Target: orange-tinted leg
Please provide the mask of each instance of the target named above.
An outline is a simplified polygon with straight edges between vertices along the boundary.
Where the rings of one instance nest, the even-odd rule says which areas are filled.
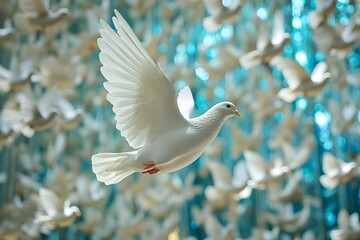
[[[147,173],[150,174],[154,174],[160,171],[158,170],[160,169],[155,168],[155,163],[152,161],[150,161],[142,164],[145,166],[144,169],[146,171],[141,172],[145,174]]]

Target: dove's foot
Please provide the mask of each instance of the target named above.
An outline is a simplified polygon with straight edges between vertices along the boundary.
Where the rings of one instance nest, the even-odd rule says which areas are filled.
[[[149,161],[147,162],[142,164],[145,166],[144,169],[146,171],[141,172],[145,174],[147,173],[150,174],[154,174],[160,171],[158,170],[160,169],[155,168],[155,163],[153,161]]]

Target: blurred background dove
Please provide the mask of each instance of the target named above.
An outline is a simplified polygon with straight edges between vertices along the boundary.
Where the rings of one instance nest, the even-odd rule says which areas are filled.
[[[19,7],[22,11],[15,14],[14,19],[17,26],[21,31],[26,32],[41,31],[39,32],[50,31],[58,31],[65,30],[70,21],[72,16],[70,11],[66,8],[61,8],[54,11],[49,9],[50,1],[46,0],[21,0],[19,3]]]
[[[333,240],[356,239],[360,237],[360,230],[359,213],[355,212],[350,215],[347,211],[347,210],[342,209],[339,211],[337,225],[338,223],[338,229],[333,230],[330,232],[330,236],[332,240]]]
[[[314,96],[322,90],[326,85],[331,76],[328,71],[328,67],[325,62],[321,62],[316,65],[311,75],[311,77],[300,64],[293,60],[280,57],[273,59],[272,64],[275,66],[281,71],[284,76],[289,87],[288,88],[284,88],[279,91],[278,96],[285,101],[290,102],[301,96],[308,97]]]
[[[327,188],[332,189],[336,187],[340,184],[344,184],[358,176],[358,169],[359,167],[357,162],[346,162],[336,157],[330,153],[325,153],[323,158],[322,167],[324,175],[320,176],[320,181],[323,186]]]
[[[240,11],[242,7],[242,2],[244,1],[237,0],[229,1],[227,5],[225,6],[222,2],[215,0],[203,0],[205,5],[206,9],[210,15],[210,16],[204,18],[203,20],[203,24],[205,29],[210,32],[214,32],[218,30],[224,24],[232,23],[235,22],[240,13]]]
[[[283,48],[292,40],[289,34],[285,32],[284,17],[282,11],[277,11],[274,17],[273,28],[273,32],[270,40],[270,35],[268,27],[265,23],[260,21],[259,24],[260,25],[259,34],[257,38],[256,46],[256,50],[247,53],[240,56],[239,60],[241,65],[245,68],[251,68],[259,64],[263,63],[267,63],[273,58],[277,56],[282,54]]]

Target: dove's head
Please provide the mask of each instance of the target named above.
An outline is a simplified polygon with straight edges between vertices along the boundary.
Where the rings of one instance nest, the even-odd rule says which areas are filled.
[[[233,103],[229,102],[222,102],[216,105],[215,104],[215,108],[223,115],[227,118],[227,117],[236,116],[240,116],[240,114],[236,107]]]
[[[60,17],[60,18],[65,19],[72,20],[73,16],[70,10],[66,8],[62,8],[57,11]]]
[[[70,209],[72,213],[72,215],[76,215],[77,217],[81,216],[81,212],[79,208],[75,206],[71,206]]]

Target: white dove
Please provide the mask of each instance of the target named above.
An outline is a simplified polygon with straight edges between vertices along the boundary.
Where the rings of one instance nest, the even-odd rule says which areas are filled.
[[[272,36],[270,40],[269,30],[265,22],[260,23],[259,35],[257,39],[256,45],[256,49],[247,53],[243,54],[239,59],[241,66],[248,69],[262,63],[268,63],[272,59],[277,56],[282,54],[284,48],[291,40],[290,34],[285,32],[284,14],[280,11],[276,11],[274,18],[274,24]]]
[[[295,61],[289,58],[276,57],[271,63],[277,67],[282,73],[286,81],[289,86],[288,88],[284,88],[279,91],[278,96],[285,101],[289,102],[293,102],[297,98],[302,96],[309,97],[314,96],[322,90],[326,85],[331,76],[330,72],[328,70],[328,65],[324,62],[319,62],[315,67],[311,75],[311,76],[305,71],[303,67]]]
[[[210,15],[210,16],[204,18],[203,20],[203,24],[205,29],[210,32],[214,32],[218,30],[225,24],[229,24],[235,22],[236,19],[240,13],[240,12],[242,8],[242,4],[239,0],[235,0],[231,1],[231,5],[229,7],[225,7],[222,3],[221,1],[215,0],[203,0],[206,8]]]
[[[277,164],[276,160],[273,167],[272,167],[266,162],[262,155],[256,152],[252,151],[245,151],[244,154],[247,169],[251,180],[248,181],[248,185],[254,188],[259,189],[264,189],[278,182],[284,178],[291,170],[286,166]]]
[[[300,199],[301,201],[301,196],[302,192],[300,186],[301,182],[302,174],[299,170],[298,172],[296,172],[290,177],[289,178],[286,185],[285,186],[280,192],[276,191],[274,192],[270,192],[270,200],[277,202],[283,203],[292,202],[299,202]],[[270,191],[274,189],[270,188]]]
[[[278,240],[280,235],[280,229],[277,227],[273,227],[272,230],[265,229],[263,228],[259,228],[255,227],[252,231],[252,235],[251,239],[254,240]]]
[[[266,212],[261,215],[262,220],[264,223],[268,223],[273,226],[279,227],[282,231],[287,233],[291,235],[295,235],[305,228],[309,223],[310,218],[311,214],[311,205],[305,202],[303,208],[299,211],[295,213],[291,205],[284,205],[283,209],[281,209],[281,212],[275,213]]]
[[[309,13],[309,20],[310,26],[314,29],[316,29],[321,23],[326,22],[329,16],[333,15],[336,9],[336,5],[337,1],[335,0],[315,0],[316,4],[316,10]]]
[[[227,226],[223,226],[219,221],[210,211],[210,209],[205,206],[203,209],[198,208],[197,206],[193,206],[191,210],[192,216],[193,218],[197,223],[198,224],[203,226],[207,235],[207,240],[212,240],[219,239],[223,240],[234,239],[234,232],[235,230],[233,225],[231,224],[227,224]]]
[[[357,176],[357,172],[358,164],[355,162],[351,162],[347,163],[331,154],[332,153],[325,153],[323,157],[322,170],[323,168],[324,175],[320,176],[319,180],[322,185],[326,188],[331,189],[335,188],[337,185],[346,183]]]
[[[289,167],[292,171],[293,170],[297,169],[303,166],[309,159],[313,151],[316,141],[316,140],[313,136],[309,135],[303,138],[302,140],[302,144],[298,147],[294,147],[293,145],[288,142],[284,142],[282,145],[282,150],[283,152],[285,165]]]
[[[349,214],[345,209],[341,209],[338,215],[338,225],[339,229],[332,230],[330,233],[330,236],[332,240],[342,240],[355,239],[359,239],[360,237],[360,227],[359,216],[357,212],[355,212],[349,216]]]
[[[347,102],[339,102],[332,99],[330,99],[329,102],[329,108],[331,115],[331,130],[332,134],[337,135],[345,132],[349,130],[351,127],[356,121],[358,110],[354,102],[349,101]]]
[[[100,153],[92,156],[92,168],[98,180],[107,184],[113,184],[119,182],[134,172],[141,172],[145,174],[154,174],[158,172],[172,172],[180,169],[188,165],[197,159],[214,139],[226,119],[240,114],[233,103],[227,102],[222,102],[214,106],[201,116],[194,118],[189,118],[194,106],[194,101],[189,87],[182,88],[176,102],[176,92],[160,68],[152,60],[128,25],[116,9],[115,11],[117,18],[113,17],[113,22],[117,30],[117,35],[104,20],[100,20],[104,29],[100,29],[101,37],[97,40],[101,51],[99,56],[103,66],[100,70],[108,81],[103,85],[108,91],[107,98],[113,105],[113,110],[116,114],[117,127],[128,142],[130,146],[138,150],[119,153]]]
[[[0,28],[0,44],[5,43],[3,42],[7,42],[14,39],[15,34],[15,30],[13,28],[9,27],[7,28],[3,28],[5,29]]]
[[[360,12],[357,6],[357,11],[351,16],[349,24],[345,25],[341,32],[341,36],[344,41],[347,42],[359,42],[360,34]]]
[[[355,41],[350,41],[350,38],[343,39],[338,29],[332,26],[326,22],[321,23],[316,29],[312,29],[313,39],[318,49],[325,54],[334,55],[343,60],[347,55],[354,47]]]
[[[69,227],[75,220],[75,219],[81,215],[79,208],[75,206],[70,206],[70,201],[66,201],[62,203],[59,197],[55,193],[50,190],[43,188],[39,190],[40,203],[46,213],[45,215],[37,215],[34,221],[37,223],[43,224],[51,229],[56,228]]]
[[[232,177],[229,170],[225,166],[219,162],[215,161],[208,161],[207,164],[211,172],[214,183],[214,186],[210,185],[206,187],[205,191],[205,195],[208,201],[213,205],[220,208],[228,204],[232,199],[235,200],[245,199],[249,197],[252,191],[251,187],[247,186],[248,176],[245,165],[243,161],[237,163],[234,167],[234,176]]]
[[[243,153],[246,150],[256,149],[256,147],[258,147],[261,142],[261,127],[262,122],[261,121],[255,120],[254,126],[251,134],[250,135],[246,135],[239,127],[234,125],[235,124],[230,124],[231,134],[232,132],[233,144],[231,154],[231,155],[234,160],[238,158],[242,152]]]
[[[69,22],[72,17],[71,12],[67,8],[63,8],[59,9],[54,12],[49,11],[50,1],[46,0],[20,0],[19,5],[22,12],[16,13],[14,17],[15,23],[19,29],[25,32],[39,31],[43,31],[48,28],[58,30],[62,30],[66,28]]]

